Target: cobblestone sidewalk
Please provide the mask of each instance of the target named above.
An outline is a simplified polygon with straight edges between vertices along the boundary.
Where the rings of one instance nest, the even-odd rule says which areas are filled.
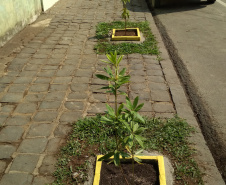
[[[6,57],[9,61],[5,70],[6,74],[0,78],[0,101],[1,105],[0,118],[0,185],[27,184],[40,185],[53,182],[54,178],[50,175],[54,172],[54,167],[56,160],[56,154],[60,145],[64,140],[70,128],[70,122],[73,122],[82,117],[91,116],[97,113],[102,113],[105,109],[105,102],[111,103],[114,99],[109,95],[104,94],[100,88],[104,83],[95,77],[95,73],[101,73],[103,65],[99,60],[107,57],[94,54],[93,48],[96,42],[95,35],[95,27],[98,22],[109,22],[115,20],[121,20],[121,2],[117,0],[92,0],[88,1],[80,0],[61,0],[56,5],[45,14],[39,17],[43,19],[50,19],[50,23],[29,42],[24,45],[22,45],[23,49]],[[162,61],[160,65],[155,56],[135,54],[125,56],[122,62],[122,66],[126,67],[131,76],[131,83],[123,88],[132,99],[139,95],[141,100],[145,105],[141,113],[144,115],[162,117],[171,117],[176,112],[175,105],[183,107],[188,105],[182,87],[177,87],[180,83],[171,64],[166,61]],[[131,21],[149,21],[152,16],[144,0],[133,0],[130,7]],[[173,104],[172,97],[176,94],[182,94],[176,97]],[[169,92],[169,83],[173,88]],[[167,75],[170,80],[166,82]]]

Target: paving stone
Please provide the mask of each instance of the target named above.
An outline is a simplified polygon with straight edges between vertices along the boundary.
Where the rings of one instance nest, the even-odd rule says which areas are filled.
[[[36,76],[37,74],[37,72],[35,71],[23,71],[18,75],[21,77],[30,77],[31,78]]]
[[[83,84],[88,83],[89,83],[90,79],[89,77],[74,77],[72,81],[72,83],[85,83]]]
[[[18,93],[22,92],[22,93],[29,87],[26,85],[19,84],[21,85],[11,85],[8,91],[8,92],[13,93]]]
[[[132,64],[134,65],[130,65],[129,68],[133,70],[144,70],[144,65],[142,64]]]
[[[21,71],[23,69],[24,65],[25,64],[19,64],[11,63],[7,68],[8,71]]]
[[[81,118],[82,118],[82,113],[83,112],[79,111],[74,112],[76,111],[70,112],[72,111],[69,111],[65,112],[61,115],[60,120],[61,123],[71,123],[76,121]]]
[[[84,103],[82,102],[70,101],[66,101],[68,102],[64,102],[66,103],[64,104],[67,109],[76,111],[80,111],[84,109]]]
[[[171,98],[168,91],[157,90],[153,90],[152,92],[151,90],[151,95],[152,101],[156,101],[161,102],[161,101],[166,102],[170,102],[171,100]]]
[[[163,76],[162,70],[160,68],[159,70],[155,69],[150,69],[152,70],[147,70],[147,75],[150,76]],[[156,66],[157,66],[157,65],[156,64]]]
[[[35,84],[31,86],[29,90],[31,92],[44,92],[48,91],[49,87],[49,84]]]
[[[37,102],[42,101],[42,100],[44,97],[46,93],[39,93],[37,94],[27,94],[24,99],[24,102]]]
[[[15,78],[14,76],[4,76],[0,78],[0,84],[8,84],[12,82]]]
[[[84,100],[88,97],[86,93],[74,92],[73,92],[69,94],[67,98],[69,99],[67,100]]]
[[[56,77],[53,81],[54,84],[68,84],[72,81],[72,77]]]
[[[56,76],[57,76],[60,77],[58,76],[66,77],[74,74],[76,69],[75,68],[73,65],[68,65],[66,66],[65,66],[61,69],[57,71]]]
[[[45,100],[46,101],[52,100],[56,101],[60,100],[58,101],[62,101],[64,99],[66,92],[56,91],[58,92],[51,92],[46,95]]]
[[[107,82],[96,77],[92,78],[92,83],[90,84],[95,85],[107,85]]]
[[[52,78],[44,77],[39,77],[33,82],[36,84],[49,84],[52,80]]]
[[[144,105],[139,112],[152,112],[153,111],[152,104],[150,101],[140,101],[139,104],[144,103]]]
[[[138,93],[140,92],[138,91],[134,92],[130,92],[129,95],[130,99],[132,100],[136,98],[138,96],[139,96],[139,100],[143,100],[147,101],[151,100],[150,92],[143,91],[142,93]]]
[[[6,167],[6,162],[2,160],[0,160],[0,174],[4,172]],[[1,182],[0,181],[0,183],[1,183]]]
[[[58,112],[54,111],[40,111],[39,113],[38,111],[33,120],[37,122],[51,122],[55,120],[58,114]]]
[[[79,83],[75,83],[71,84],[71,90],[76,92],[80,92],[80,91],[84,92],[84,91],[88,90],[88,85],[87,84]]]
[[[39,109],[41,110],[44,109],[59,109],[61,105],[62,102],[60,101],[43,101],[40,105]]]
[[[12,145],[0,145],[0,159],[7,159],[11,158],[11,155],[16,151],[16,147]]]
[[[34,65],[36,64],[30,64],[26,65],[27,66],[23,69],[26,71],[38,71],[41,67],[41,65],[40,64]]]
[[[96,104],[92,104],[88,109],[87,113],[90,114],[105,113],[105,112],[107,109],[106,110],[106,105],[102,103],[94,103]]]
[[[16,105],[2,105],[1,110],[2,113],[10,113],[14,110],[15,106]]]
[[[54,65],[58,67],[59,67],[59,66],[62,62],[63,59],[61,58],[56,58],[54,59],[48,59],[46,63],[48,65]],[[57,69],[58,69],[58,68],[57,67]]]
[[[23,93],[8,93],[6,94],[2,97],[0,102],[17,103],[21,101],[23,97]]]
[[[33,178],[35,179],[34,180],[32,184],[33,185],[37,185],[52,184],[53,183],[55,179],[53,178],[55,177],[49,176],[37,176]]]
[[[106,94],[98,94],[100,93],[95,94],[93,93],[91,97],[89,99],[90,102],[107,102],[107,98]]]
[[[39,77],[51,77],[55,75],[56,71],[57,70],[43,70],[36,75]]]
[[[160,90],[167,91],[168,89],[166,84],[164,83],[155,83],[151,82],[148,84],[148,88],[149,87],[151,91],[154,90]]]
[[[106,91],[106,89],[100,89],[104,86],[102,85],[90,85],[90,91],[92,91],[94,93],[105,93]],[[121,87],[121,89],[122,89],[122,88]]]
[[[10,168],[10,171],[16,171],[32,173],[34,170],[38,162],[40,156],[38,155],[22,154],[18,154],[20,155],[17,155],[15,159],[14,159]]]
[[[165,83],[165,81],[163,77],[161,76],[147,76],[147,80],[150,82],[161,83]]]
[[[23,127],[17,126],[7,126],[3,128],[0,132],[0,142],[18,142],[22,136],[24,132],[24,131]]]
[[[77,70],[75,74],[75,76],[80,77],[86,77],[91,78],[93,73],[92,70],[83,70],[79,69],[81,70]]]
[[[39,169],[39,173],[42,175],[52,175],[56,168],[55,169],[55,165],[57,161],[56,157],[55,157],[52,155],[46,155],[44,159],[43,160],[41,167]]]
[[[134,76],[146,76],[146,72],[143,70],[136,70],[129,73],[131,74],[129,75]]]
[[[36,64],[34,65],[40,64],[41,65],[46,63],[46,59],[38,59],[32,58],[29,62],[29,64]]]
[[[8,115],[6,115],[0,114],[0,127],[3,126],[3,125],[8,117]]]
[[[38,136],[43,137],[41,136],[45,137],[48,137],[51,133],[54,127],[54,124],[32,124],[30,127],[29,131],[28,132],[27,137],[36,137]]]
[[[50,89],[48,90],[53,92],[56,91],[67,91],[67,90],[69,87],[69,85],[65,84],[52,84],[51,86],[50,84]]]
[[[171,103],[167,103],[162,102],[158,103],[154,103],[153,108],[155,112],[160,113],[175,113],[175,111],[173,105]]]
[[[164,119],[169,118],[173,118],[175,114],[173,113],[156,113],[155,116],[156,118],[160,118]]]
[[[54,136],[57,137],[65,137],[70,132],[72,127],[70,125],[62,124],[63,125],[58,125],[58,126],[54,132]]]
[[[0,185],[14,185],[18,184],[18,182],[22,185],[30,185],[32,183],[33,177],[32,175],[23,173],[8,173],[10,174],[5,174],[2,178],[0,182]]]
[[[130,89],[133,91],[142,91],[147,88],[146,85],[146,83],[131,83],[130,85]]]
[[[24,139],[21,143],[17,151],[17,152],[24,153],[34,153],[39,154],[43,152],[44,152],[45,149],[47,144],[48,140],[47,138],[27,138],[29,139]]]
[[[18,77],[12,82],[15,84],[28,84],[32,82],[33,78],[27,77]]]
[[[44,65],[42,68],[42,70],[57,70],[59,66],[55,65],[57,66],[53,65]],[[61,61],[62,60],[58,61],[61,62]]]
[[[145,76],[131,76],[130,78],[130,82],[133,83],[144,83],[146,79]]]
[[[60,148],[60,147],[65,141],[64,139],[60,138],[53,138],[51,139],[50,139],[48,143],[46,148],[46,152],[49,154],[54,154],[59,152]]]
[[[37,108],[37,104],[35,103],[20,103],[22,104],[18,104],[17,108],[15,110],[16,113],[20,113],[25,114],[34,113],[35,112]]]
[[[149,70],[150,73],[155,71],[162,71],[162,69],[160,65],[158,64],[160,63],[155,63],[157,64],[146,64],[147,73]],[[162,73],[163,72],[161,72],[161,73]]]
[[[30,116],[24,116],[16,115],[12,117],[11,117],[6,121],[6,125],[16,126],[20,126],[25,125],[30,122]]]

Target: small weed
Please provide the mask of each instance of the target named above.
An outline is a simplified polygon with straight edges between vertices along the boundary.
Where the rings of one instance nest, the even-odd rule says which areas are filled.
[[[150,29],[148,22],[140,22],[136,23],[132,22],[127,22],[127,28],[138,27],[143,34],[146,40],[142,43],[137,43],[125,42],[117,44],[113,43],[108,40],[109,34],[113,28],[118,29],[124,29],[126,23],[118,21],[117,22],[107,23],[99,23],[96,28],[96,37],[98,40],[98,44],[95,45],[94,50],[99,54],[108,54],[115,51],[120,55],[123,54],[129,54],[134,53],[147,54],[158,55],[159,53],[158,46],[157,48],[157,43]]]

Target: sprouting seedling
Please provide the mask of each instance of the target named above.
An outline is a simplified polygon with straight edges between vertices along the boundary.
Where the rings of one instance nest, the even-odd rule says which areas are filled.
[[[143,149],[143,140],[145,140],[142,135],[144,128],[139,126],[138,122],[144,122],[144,119],[137,113],[143,106],[143,104],[138,104],[139,97],[136,97],[132,103],[128,96],[125,92],[120,91],[120,87],[125,84],[129,82],[130,76],[126,74],[126,70],[124,67],[121,71],[119,68],[119,65],[123,57],[124,56],[118,56],[116,51],[113,53],[107,54],[108,61],[101,61],[109,64],[104,70],[108,75],[99,74],[95,75],[100,79],[108,81],[110,83],[106,86],[102,87],[102,89],[106,89],[108,93],[112,93],[114,96],[114,108],[107,104],[106,105],[107,110],[105,115],[101,117],[101,122],[105,123],[113,127],[115,138],[116,148],[99,159],[100,161],[104,160],[108,160],[113,157],[112,161],[115,165],[120,167],[122,174],[123,174],[127,184],[129,184],[123,172],[120,162],[120,158],[126,158],[131,157],[133,162],[133,177],[134,175],[134,161],[140,162],[139,158],[135,156],[136,152],[135,153],[136,143],[138,143]],[[118,95],[126,95],[126,104],[121,104],[118,108]]]
[[[121,0],[123,4],[122,14],[121,15],[122,17],[125,21],[125,31],[126,33],[127,23],[127,18],[128,20],[130,15],[128,9],[126,8],[126,4],[131,2],[129,1],[131,0]]]

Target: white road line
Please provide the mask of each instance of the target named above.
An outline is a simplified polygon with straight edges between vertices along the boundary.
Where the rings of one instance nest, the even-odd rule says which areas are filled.
[[[226,3],[224,3],[224,2],[220,0],[216,0],[217,2],[226,7]]]

